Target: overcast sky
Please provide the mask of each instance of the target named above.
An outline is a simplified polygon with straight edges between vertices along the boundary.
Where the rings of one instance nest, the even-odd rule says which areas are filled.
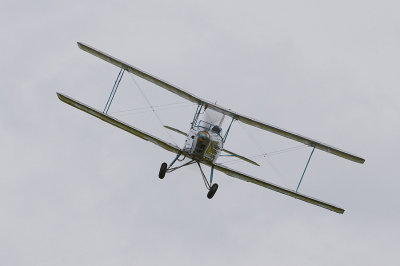
[[[399,265],[400,210],[399,206],[400,94],[400,22],[398,1],[90,1],[14,1],[2,0],[0,4],[1,45],[0,134],[0,262],[6,265]],[[238,112],[321,141],[366,158],[364,166],[317,150],[301,185],[300,192],[345,208],[345,213],[340,215],[246,182],[218,173],[213,177],[220,187],[213,200],[208,200],[199,170],[192,166],[167,175],[164,180],[157,179],[160,163],[173,161],[173,154],[92,117],[59,101],[55,93],[60,91],[102,111],[118,72],[117,68],[82,51],[76,45],[77,41],[84,42],[202,97]],[[130,75],[125,74],[110,110],[112,115],[161,138],[182,145],[184,138],[172,132],[167,134],[153,113],[119,112],[148,106]],[[304,148],[291,152],[255,160],[263,166],[258,168],[244,162],[228,164],[233,168],[292,189],[296,188],[311,149]],[[299,146],[299,143],[235,122],[225,148],[247,156]],[[163,123],[187,131],[196,106],[143,80],[135,79],[153,105],[180,103],[158,113]]]

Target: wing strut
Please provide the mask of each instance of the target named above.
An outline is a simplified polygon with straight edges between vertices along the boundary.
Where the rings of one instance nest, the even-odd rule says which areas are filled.
[[[298,185],[296,189],[296,194],[299,188],[303,178],[308,166],[310,161],[315,149],[315,146],[314,146],[312,151],[308,159],[307,163],[303,172],[300,180]]]
[[[149,141],[159,146],[164,149],[177,154],[182,152],[180,148],[173,144],[167,142],[149,134],[143,131],[118,120],[115,118],[103,113],[102,112],[80,102],[66,95],[60,94],[62,93],[57,93],[58,98],[62,101],[69,105],[87,113],[104,121],[105,122],[110,124],[147,141]]]
[[[210,166],[214,166],[214,170],[220,171],[232,177],[240,179],[247,182],[250,182],[286,195],[306,202],[314,205],[319,206],[338,213],[342,214],[344,213],[344,209],[311,197],[299,193],[293,190],[288,189],[269,182],[251,176],[229,168],[220,164],[214,164],[207,162],[203,161],[202,163]]]
[[[104,114],[107,114],[113,100],[118,87],[121,80],[125,71],[125,69],[121,68],[113,87],[109,97],[107,101],[106,105],[103,111]]]
[[[233,116],[230,124],[223,138],[223,139],[224,144],[226,140],[229,133],[231,127],[235,119],[235,116],[234,118]]]
[[[200,114],[202,109],[203,105],[202,103],[198,103],[198,105],[193,119],[191,125],[191,129],[193,129],[195,125],[196,125]]]
[[[314,146],[315,148],[335,155],[358,163],[363,164],[365,159],[318,141],[297,134],[270,124],[265,123],[249,117],[239,114],[228,109],[198,97],[178,87],[133,66],[92,47],[82,43],[78,42],[79,48],[95,56],[129,72],[135,75],[161,87],[185,99],[198,104],[203,105],[204,109],[208,108],[226,115],[232,117],[241,122],[270,132],[299,142],[309,146]]]

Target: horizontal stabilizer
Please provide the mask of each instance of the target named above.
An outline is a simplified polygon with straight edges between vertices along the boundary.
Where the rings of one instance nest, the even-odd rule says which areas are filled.
[[[198,97],[180,88],[137,68],[94,48],[82,43],[78,42],[79,48],[114,65],[157,85],[185,99],[195,103],[204,105],[206,107],[226,115],[232,117],[241,122],[293,140],[315,148],[335,155],[358,163],[364,163],[365,159],[318,141],[297,134],[270,124],[265,123],[241,114],[234,112],[229,109],[223,107]]]
[[[227,153],[240,159],[252,164],[257,166],[261,166],[259,164],[254,161],[247,158],[243,156],[237,154],[228,150],[225,149],[221,150]]]
[[[106,122],[110,124],[126,131],[130,133],[147,141],[149,141],[171,152],[175,153],[179,153],[181,152],[180,148],[174,145],[164,141],[160,139],[145,132],[135,128],[127,124],[99,111],[76,100],[60,93],[57,93],[58,98],[62,101],[76,108],[85,112]]]
[[[165,126],[164,127],[170,130],[178,133],[185,136],[188,136],[188,134],[178,129],[168,126],[163,125]]]

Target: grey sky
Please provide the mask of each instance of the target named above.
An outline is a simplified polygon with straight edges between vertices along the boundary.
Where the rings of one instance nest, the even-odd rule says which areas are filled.
[[[4,1],[0,3],[1,54],[0,125],[1,160],[0,197],[0,260],[2,265],[313,265],[397,265],[400,233],[399,191],[400,83],[400,23],[398,1],[112,1],[33,1]],[[213,200],[208,200],[200,174],[194,166],[167,175],[163,181],[157,178],[160,163],[172,161],[174,155],[63,104],[56,97],[57,90],[99,109],[103,108],[119,69],[77,49],[76,41],[85,42],[206,99],[258,119],[324,142],[367,158],[362,166],[320,151],[315,153],[300,189],[303,193],[343,207],[347,211],[342,216],[219,173],[214,177],[220,188]],[[290,188],[295,189],[311,149],[303,149],[257,161],[263,166],[258,168],[245,163],[232,164],[231,167]],[[225,147],[246,156],[299,145],[293,142],[244,125],[235,124]],[[131,77],[127,74],[123,79],[110,112],[146,106]],[[166,140],[182,144],[184,139],[172,133],[172,141],[151,113],[125,116],[115,113],[121,119]],[[160,112],[163,123],[187,131],[195,107],[186,106]],[[181,102],[180,98],[139,79],[139,84],[154,105]]]

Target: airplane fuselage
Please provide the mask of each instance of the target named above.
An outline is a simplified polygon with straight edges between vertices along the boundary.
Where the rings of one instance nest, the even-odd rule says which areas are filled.
[[[206,161],[213,163],[216,161],[220,154],[223,147],[223,139],[221,135],[220,136],[221,128],[211,124],[206,123],[202,124],[200,124],[190,129],[188,133],[187,138],[184,145],[184,152],[194,159],[201,161],[205,160]]]

